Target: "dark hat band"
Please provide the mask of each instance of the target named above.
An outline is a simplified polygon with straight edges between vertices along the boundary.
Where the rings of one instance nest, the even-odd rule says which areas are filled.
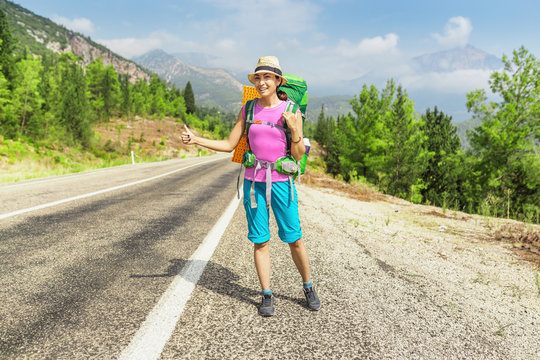
[[[274,67],[266,66],[260,66],[255,69],[255,72],[262,70],[267,70],[275,73],[279,75],[280,76],[282,76],[282,71],[279,69]]]

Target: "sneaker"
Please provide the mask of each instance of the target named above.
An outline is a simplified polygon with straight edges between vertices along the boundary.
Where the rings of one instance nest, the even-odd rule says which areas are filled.
[[[316,291],[314,287],[311,287],[307,289],[304,289],[304,293],[307,301],[307,305],[310,310],[315,311],[319,310],[321,306],[321,303]]]
[[[274,314],[274,299],[273,295],[264,295],[263,294],[261,303],[258,309],[259,316],[260,315],[266,317],[273,316]]]

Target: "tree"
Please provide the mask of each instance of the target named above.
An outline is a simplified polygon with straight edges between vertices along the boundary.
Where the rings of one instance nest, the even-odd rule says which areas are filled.
[[[0,72],[0,131],[1,135],[6,136],[10,138],[15,136],[17,132],[17,121],[13,109],[11,97],[11,92],[9,89],[9,83],[2,72]]]
[[[428,108],[422,116],[423,124],[421,128],[425,135],[425,149],[429,152],[426,168],[421,177],[426,187],[422,193],[425,199],[438,206],[447,206],[449,201],[458,198],[458,181],[454,158],[461,146],[461,142],[457,133],[457,128],[452,123],[452,117],[446,115],[435,106],[433,112]]]
[[[15,71],[14,66],[15,63],[13,54],[16,42],[12,36],[11,31],[8,25],[6,15],[4,11],[0,9],[0,70],[4,75],[8,82],[11,84],[14,79],[15,75]]]
[[[329,131],[328,125],[329,121],[326,117],[324,111],[324,104],[322,104],[320,113],[318,117],[316,126],[314,134],[314,138],[322,147],[327,146],[329,141],[329,137],[333,135]]]
[[[418,199],[419,193],[417,188],[424,186],[419,180],[426,163],[427,154],[423,147],[424,135],[421,129],[422,123],[418,121],[414,113],[414,106],[412,101],[408,97],[406,92],[401,85],[397,87],[396,96],[391,108],[392,110],[391,116],[387,117],[387,125],[388,131],[387,144],[388,144],[384,166],[384,170],[385,176],[382,181],[383,187],[388,193],[404,198],[408,198],[416,202],[421,202],[421,195]]]
[[[540,62],[523,47],[513,51],[513,57],[503,56],[504,70],[492,74],[489,82],[491,91],[503,100],[496,102],[488,102],[485,90],[475,90],[467,95],[467,107],[473,116],[481,120],[482,124],[469,133],[473,156],[477,159],[474,170],[477,182],[481,185],[482,191],[477,200],[477,207],[490,201],[497,212],[521,218],[530,218],[530,213],[540,213],[540,157],[538,144],[540,140]]]
[[[97,58],[91,62],[87,69],[87,75],[88,97],[93,110],[100,119],[108,121],[112,115],[118,101],[119,88],[118,75],[111,64],[105,67],[101,58]]]
[[[129,74],[119,74],[120,96],[121,94],[120,101],[120,111],[122,115],[129,119],[130,117],[130,112],[132,105],[131,87],[129,80]]]
[[[16,113],[20,120],[19,133],[22,134],[25,127],[25,125],[35,112],[38,111],[43,101],[38,86],[41,80],[40,75],[42,68],[40,59],[36,59],[29,55],[24,59],[23,59],[16,63],[16,79],[13,91],[13,101]]]
[[[380,92],[374,85],[370,86],[364,85],[359,96],[355,96],[351,103],[354,113],[349,124],[346,116],[344,124],[340,125],[340,129],[346,127],[347,138],[345,142],[345,147],[344,151],[349,154],[344,157],[352,160],[345,159],[344,165],[355,171],[361,176],[375,183],[379,183],[382,169],[385,160],[387,145],[387,119],[391,114],[391,105],[395,92],[395,85],[393,80],[389,80],[386,85],[385,89]]]
[[[144,79],[139,79],[135,84],[132,89],[132,113],[140,115],[147,115],[149,112],[149,105],[147,100],[150,96],[149,91],[149,87],[147,83]]]
[[[194,95],[191,83],[188,81],[183,91],[183,96],[185,100],[186,110],[187,114],[192,114],[196,112],[195,98]]]
[[[119,86],[118,78],[118,74],[111,63],[105,69],[101,85],[101,92],[103,99],[103,113],[106,120],[109,121],[110,117],[112,116],[118,102]]]
[[[165,84],[162,81],[158,76],[154,74],[150,81],[150,92],[152,95],[152,99],[150,109],[150,113],[156,115],[160,117],[164,116],[166,108],[165,98],[166,92]]]
[[[78,58],[71,54],[62,54],[59,61],[61,80],[59,86],[59,92],[61,97],[61,101],[59,105],[59,114],[68,133],[71,137],[71,141],[75,143],[80,143],[84,146],[88,146],[92,133],[89,118],[89,106],[87,97],[86,80],[84,76],[83,69],[77,64]]]

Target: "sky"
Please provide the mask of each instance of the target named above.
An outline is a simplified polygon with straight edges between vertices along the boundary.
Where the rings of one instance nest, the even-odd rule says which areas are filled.
[[[248,0],[212,0],[190,1],[155,0],[101,0],[85,1],[63,0],[14,0],[19,5],[87,36],[127,58],[141,55],[153,49],[162,49],[170,53],[194,52],[208,54],[212,66],[246,74],[254,69],[260,56],[277,55],[284,72],[302,76],[311,84],[319,87],[345,80],[354,81],[368,74],[381,78],[395,78],[407,89],[432,91],[444,94],[463,94],[473,89],[488,86],[489,71],[460,71],[448,74],[418,74],[411,69],[410,62],[413,57],[469,44],[500,58],[523,45],[536,56],[540,56],[540,0],[479,0],[425,1],[381,0],[377,1],[329,0],[278,0],[270,1]]]

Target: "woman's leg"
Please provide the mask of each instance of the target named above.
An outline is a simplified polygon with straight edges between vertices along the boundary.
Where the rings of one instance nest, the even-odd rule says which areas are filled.
[[[309,282],[311,278],[310,275],[309,259],[308,258],[307,250],[303,241],[301,237],[300,239],[293,243],[289,243],[291,254],[294,262],[297,268],[301,275],[303,282]]]
[[[262,290],[270,289],[270,272],[271,264],[270,259],[269,244],[269,240],[261,244],[254,244],[254,256],[255,264]]]

